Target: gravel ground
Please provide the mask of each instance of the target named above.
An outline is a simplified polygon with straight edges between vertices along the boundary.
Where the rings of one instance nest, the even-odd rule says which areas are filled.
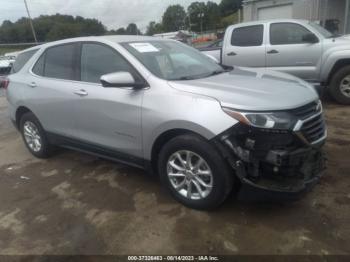
[[[201,212],[188,209],[175,202],[161,187],[158,181],[139,170],[79,153],[62,150],[49,160],[38,160],[31,156],[26,149],[20,137],[11,124],[7,116],[7,106],[5,98],[0,98],[0,254],[183,254],[350,254],[350,160],[350,108],[326,103],[326,112],[329,129],[329,137],[326,147],[329,159],[328,171],[314,190],[297,202],[280,204],[254,203],[239,200],[233,196],[227,200],[223,207],[213,212]]]

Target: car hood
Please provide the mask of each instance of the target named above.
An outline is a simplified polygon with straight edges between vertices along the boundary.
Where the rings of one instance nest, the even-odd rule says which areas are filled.
[[[243,110],[258,110],[262,111],[291,109],[299,107],[318,99],[318,95],[311,85],[302,80],[287,74],[263,69],[258,69],[235,67],[233,71],[210,77],[196,80],[178,81],[170,81],[169,85],[178,90],[208,96],[216,99],[220,102],[222,106]]]

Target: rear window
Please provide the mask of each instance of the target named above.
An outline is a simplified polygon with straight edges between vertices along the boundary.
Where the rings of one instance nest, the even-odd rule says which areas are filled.
[[[19,72],[29,60],[38,50],[39,49],[36,49],[32,50],[19,54],[13,65],[12,72],[13,73]]]
[[[256,25],[252,26],[248,26],[234,29],[233,33],[232,31],[231,45],[234,46],[248,47],[249,46],[261,46],[263,42],[263,25]]]

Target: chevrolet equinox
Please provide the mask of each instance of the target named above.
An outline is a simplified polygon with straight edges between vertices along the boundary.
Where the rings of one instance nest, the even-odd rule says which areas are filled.
[[[20,131],[27,149],[36,157],[43,158],[50,156],[54,145],[81,151],[149,170],[159,175],[162,182],[176,200],[189,207],[199,209],[210,209],[219,206],[233,189],[244,184],[260,190],[281,194],[298,195],[312,187],[318,180],[324,168],[323,146],[327,135],[321,102],[312,86],[304,81],[287,74],[260,69],[242,68],[223,68],[210,58],[196,50],[177,41],[137,36],[104,36],[77,38],[59,41],[27,49],[19,55],[5,84],[11,119]]]

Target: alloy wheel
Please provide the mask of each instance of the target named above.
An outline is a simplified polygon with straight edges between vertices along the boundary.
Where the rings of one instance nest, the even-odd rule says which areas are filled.
[[[344,78],[343,79],[340,84],[340,90],[343,95],[347,97],[350,97],[350,75],[349,75]]]
[[[171,155],[167,163],[167,172],[168,178],[173,188],[182,196],[192,200],[198,200],[206,198],[212,190],[213,186],[213,175],[211,170],[208,164],[202,157],[195,153],[191,151],[185,150],[181,150],[183,151],[178,151]]]
[[[41,150],[42,146],[42,140],[37,127],[35,124],[29,121],[26,121],[23,126],[23,134],[26,142],[28,146],[31,150],[35,152],[39,152]]]

